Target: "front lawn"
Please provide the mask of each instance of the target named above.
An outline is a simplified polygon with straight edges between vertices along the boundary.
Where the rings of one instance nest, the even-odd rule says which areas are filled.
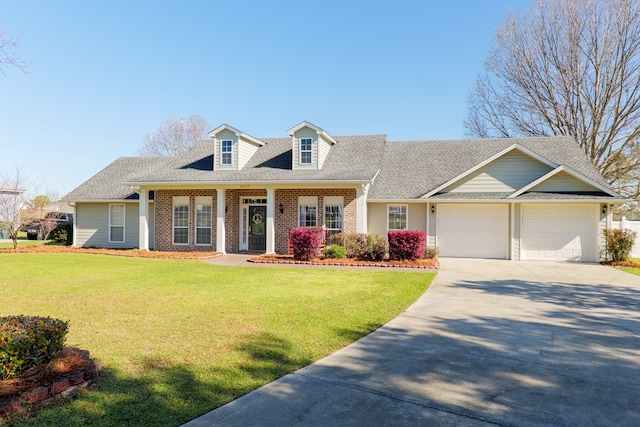
[[[93,358],[104,366],[94,389],[85,392],[76,400],[38,412],[35,418],[19,417],[8,425],[51,426],[177,426],[281,376],[321,358],[372,331],[404,310],[426,289],[435,274],[398,271],[371,271],[214,266],[201,261],[146,259],[83,254],[0,254],[0,315],[19,314],[49,316],[71,321],[67,344],[89,350]]]
[[[622,270],[640,276],[640,268],[624,267],[623,266]],[[632,261],[638,264],[640,264],[640,258],[630,258],[630,261]]]

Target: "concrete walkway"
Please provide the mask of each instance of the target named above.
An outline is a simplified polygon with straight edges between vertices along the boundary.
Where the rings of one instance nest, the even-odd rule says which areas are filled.
[[[288,375],[186,424],[190,427],[205,426],[404,426],[408,425],[451,426],[610,426],[637,426],[640,419],[640,277],[599,265],[478,260],[442,259],[441,271],[428,291],[405,312],[372,334],[313,364]]]

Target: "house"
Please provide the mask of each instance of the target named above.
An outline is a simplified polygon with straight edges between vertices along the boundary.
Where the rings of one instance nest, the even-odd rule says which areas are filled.
[[[130,157],[118,159],[63,198],[75,207],[75,246],[153,249],[161,251],[205,251],[286,253],[288,232],[296,226],[323,226],[331,232],[364,232],[386,235],[388,230],[409,229],[426,231],[429,245],[438,247],[441,256],[533,260],[599,261],[604,243],[602,230],[611,226],[611,205],[625,200],[610,187],[571,137],[432,141],[389,142],[384,135],[333,136],[312,123],[304,122],[288,130],[286,138],[256,138],[223,123],[183,156],[156,158]]]

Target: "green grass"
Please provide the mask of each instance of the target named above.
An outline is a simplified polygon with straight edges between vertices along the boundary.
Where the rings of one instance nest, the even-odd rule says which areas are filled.
[[[15,418],[10,425],[21,426],[102,426],[179,425],[279,377],[329,354],[374,330],[404,310],[427,288],[434,274],[413,272],[239,267],[221,267],[195,261],[127,258],[82,254],[0,254],[0,290],[0,315],[17,314],[49,316],[71,321],[67,344],[91,351],[91,356],[104,366],[95,388],[84,393],[76,400],[36,412],[36,416]]]
[[[625,267],[620,269],[624,270],[623,271],[640,276],[640,268],[631,268]],[[640,258],[630,258],[630,260],[640,264]]]

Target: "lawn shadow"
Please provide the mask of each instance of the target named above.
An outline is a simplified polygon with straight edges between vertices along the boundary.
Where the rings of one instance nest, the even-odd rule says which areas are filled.
[[[283,384],[260,393],[260,404],[252,405],[243,412],[248,418],[259,417],[264,426],[292,423],[312,424],[323,410],[339,410],[353,424],[366,423],[378,408],[384,407],[385,417],[398,425],[409,419],[424,425],[458,424],[537,425],[571,426],[580,425],[637,425],[640,415],[637,397],[640,393],[640,292],[628,286],[604,285],[600,286],[529,281],[494,280],[481,282],[461,281],[446,285],[449,293],[437,294],[416,309],[412,309],[352,345],[349,351],[340,351],[283,379]],[[462,293],[468,301],[469,315],[449,311],[438,297],[454,298]],[[481,315],[473,315],[474,306],[482,297],[486,303],[496,300],[495,309],[484,309]],[[345,335],[355,337],[363,331],[338,331]],[[321,402],[304,398],[310,394],[323,397]],[[253,408],[270,408],[269,413],[251,412]],[[224,417],[234,412],[225,410]]]
[[[309,359],[292,357],[292,344],[286,340],[268,333],[261,333],[247,337],[237,347],[245,361],[238,367],[215,367],[204,373],[198,373],[188,364],[170,363],[161,358],[143,357],[135,363],[135,372],[128,373],[106,366],[99,373],[96,384],[73,402],[65,402],[54,407],[36,411],[34,416],[19,416],[6,426],[36,425],[41,426],[61,425],[70,426],[178,426],[286,374],[311,362]]]

